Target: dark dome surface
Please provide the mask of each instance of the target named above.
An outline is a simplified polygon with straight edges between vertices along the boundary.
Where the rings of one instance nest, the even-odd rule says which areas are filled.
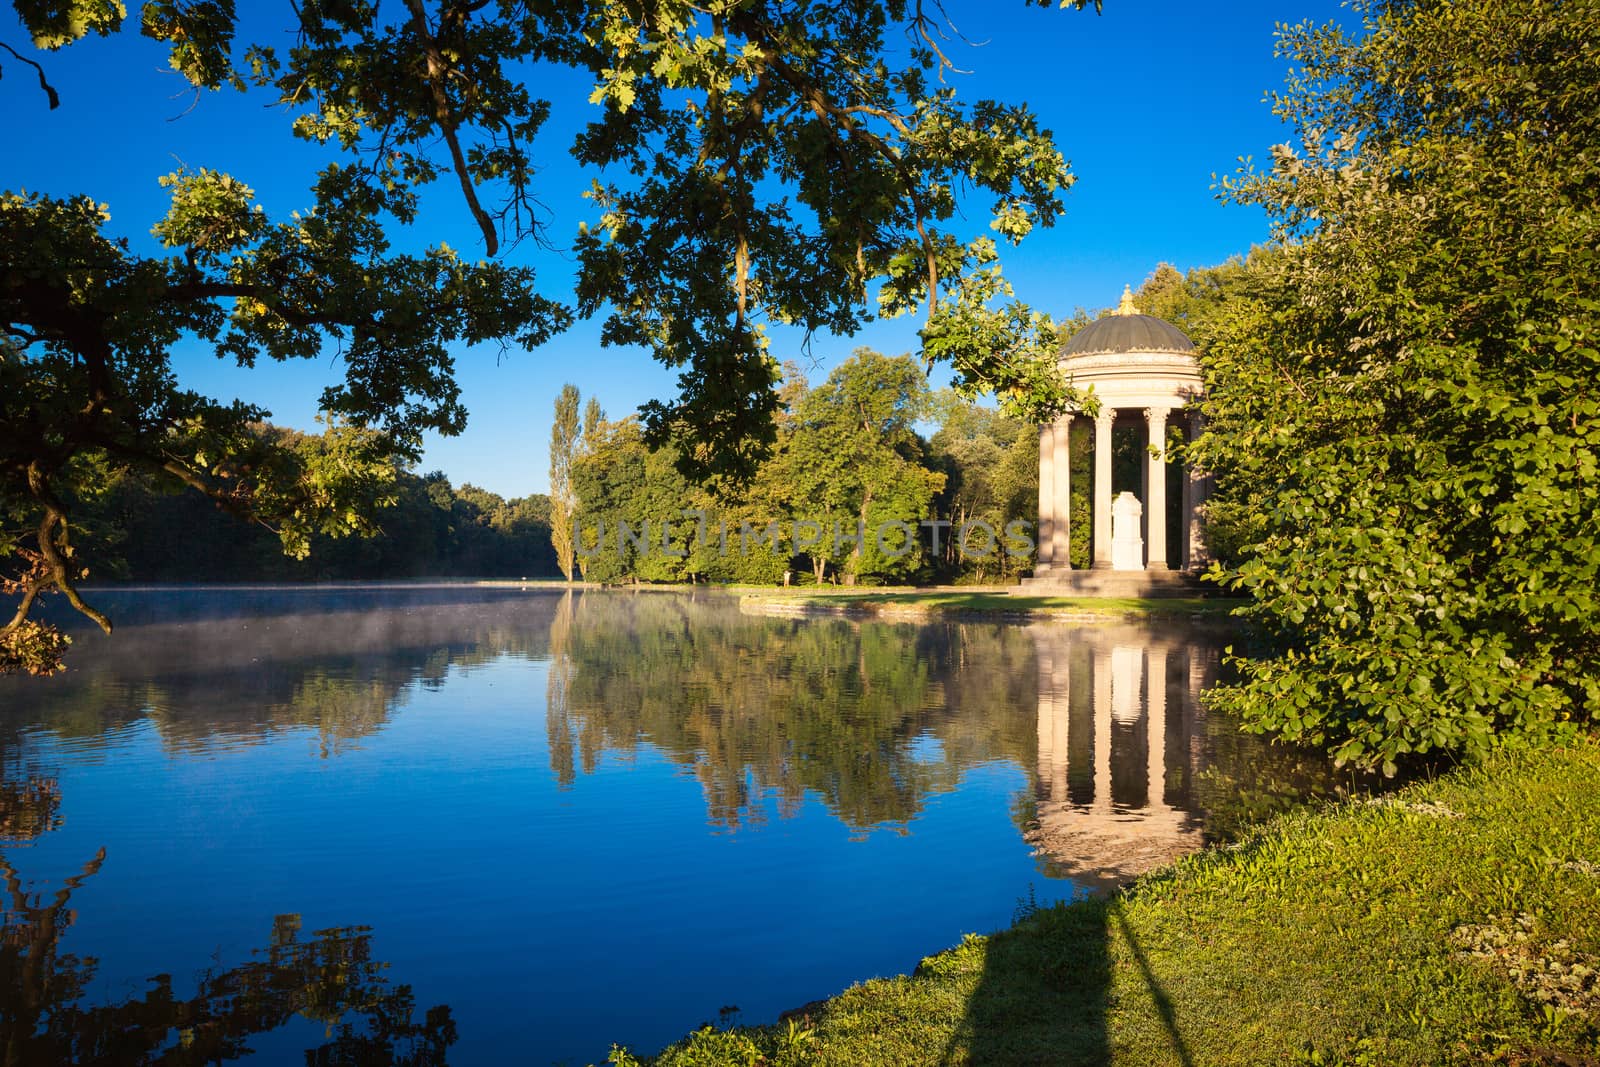
[[[1175,352],[1192,352],[1195,346],[1192,341],[1176,327],[1162,319],[1142,314],[1113,313],[1096,320],[1076,333],[1063,347],[1062,354],[1066,356],[1091,353],[1152,351]]]

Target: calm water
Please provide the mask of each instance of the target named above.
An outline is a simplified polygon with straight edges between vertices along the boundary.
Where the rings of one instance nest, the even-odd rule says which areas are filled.
[[[1219,639],[1191,629],[777,619],[747,615],[727,596],[417,588],[123,592],[98,598],[124,623],[112,639],[81,633],[68,674],[52,680],[0,679],[0,870],[6,882],[0,949],[0,1063],[141,1062],[173,1048],[172,1063],[211,1063],[254,1049],[253,1062],[389,1063],[583,1063],[602,1060],[613,1041],[647,1052],[707,1020],[761,1021],[873,975],[900,973],[965,934],[1008,925],[1021,902],[1063,900],[1333,783],[1315,761],[1261,748],[1204,712],[1195,695],[1215,674]]]

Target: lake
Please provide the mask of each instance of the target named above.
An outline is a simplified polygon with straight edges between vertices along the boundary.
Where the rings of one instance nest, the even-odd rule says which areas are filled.
[[[448,1064],[600,1063],[614,1041],[648,1052],[704,1023],[761,1022],[871,976],[901,973],[965,935],[1007,926],[1020,911],[1086,894],[1308,796],[1346,788],[1318,759],[1262,745],[1205,710],[1198,693],[1215,679],[1226,634],[1178,622],[1156,626],[762,617],[728,595],[456,586],[117,590],[93,598],[121,624],[112,639],[79,629],[66,674],[50,679],[0,678],[0,874],[6,881],[0,948],[0,1043],[12,1063],[211,1063],[254,1051],[251,1061]]]

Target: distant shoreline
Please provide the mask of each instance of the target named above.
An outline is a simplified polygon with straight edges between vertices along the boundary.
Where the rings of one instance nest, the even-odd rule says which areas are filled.
[[[543,592],[572,590],[647,593],[705,593],[739,598],[742,612],[778,617],[845,617],[911,621],[937,619],[984,619],[1021,622],[1044,621],[1093,622],[1163,619],[1225,620],[1242,601],[1229,598],[1096,598],[1023,594],[1018,586],[846,587],[818,586],[787,587],[672,583],[611,584],[544,578],[412,578],[314,581],[230,581],[101,583],[79,587],[86,596],[133,593],[236,592],[274,592],[297,593],[448,589],[518,589]]]
[[[1016,621],[1052,621],[1089,622],[1164,619],[1223,620],[1243,601],[1228,599],[1184,598],[1095,598],[1025,595],[1006,591],[974,590],[967,586],[930,589],[888,589],[865,592],[859,590],[819,593],[811,591],[746,593],[741,599],[741,609],[747,613],[787,617],[815,616],[896,619],[911,621],[947,618]]]

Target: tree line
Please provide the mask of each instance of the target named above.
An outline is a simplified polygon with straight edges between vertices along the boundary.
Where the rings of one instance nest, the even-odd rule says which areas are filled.
[[[810,583],[986,582],[1012,580],[1032,567],[1031,534],[1037,487],[1037,431],[1000,412],[930,388],[923,368],[909,356],[888,357],[862,348],[814,389],[796,365],[786,364],[777,445],[747,483],[694,478],[683,473],[675,447],[650,445],[637,414],[609,420],[592,397],[581,412],[577,387],[568,385],[556,399],[551,451],[551,493],[508,499],[468,483],[456,487],[443,472],[419,473],[404,464],[373,464],[363,475],[367,509],[351,529],[311,534],[306,556],[286,554],[281,539],[268,523],[245,523],[201,495],[178,491],[97,455],[98,469],[71,503],[78,535],[75,550],[94,560],[98,581],[244,581],[367,580],[433,577],[575,577],[601,583],[694,582],[767,584]],[[262,424],[253,431],[302,456],[308,470],[335,465],[346,482],[353,480],[349,427],[332,426],[319,435]],[[794,522],[817,543],[794,550]],[[884,522],[904,523],[911,539],[897,524],[886,539],[876,536]],[[1006,540],[1006,527],[1023,520],[1026,534]]]
[[[79,533],[74,551],[94,560],[93,578],[135,581],[272,581],[385,579],[435,577],[548,577],[556,574],[548,497],[539,493],[509,500],[469,483],[455,486],[443,472],[420,473],[397,463],[377,463],[366,475],[367,512],[347,531],[318,532],[310,536],[305,556],[286,554],[281,538],[269,523],[245,523],[202,495],[176,491],[133,468],[115,466],[103,457],[91,457],[101,468],[71,502]],[[303,456],[309,470],[340,461],[338,439],[261,424],[254,431]]]

